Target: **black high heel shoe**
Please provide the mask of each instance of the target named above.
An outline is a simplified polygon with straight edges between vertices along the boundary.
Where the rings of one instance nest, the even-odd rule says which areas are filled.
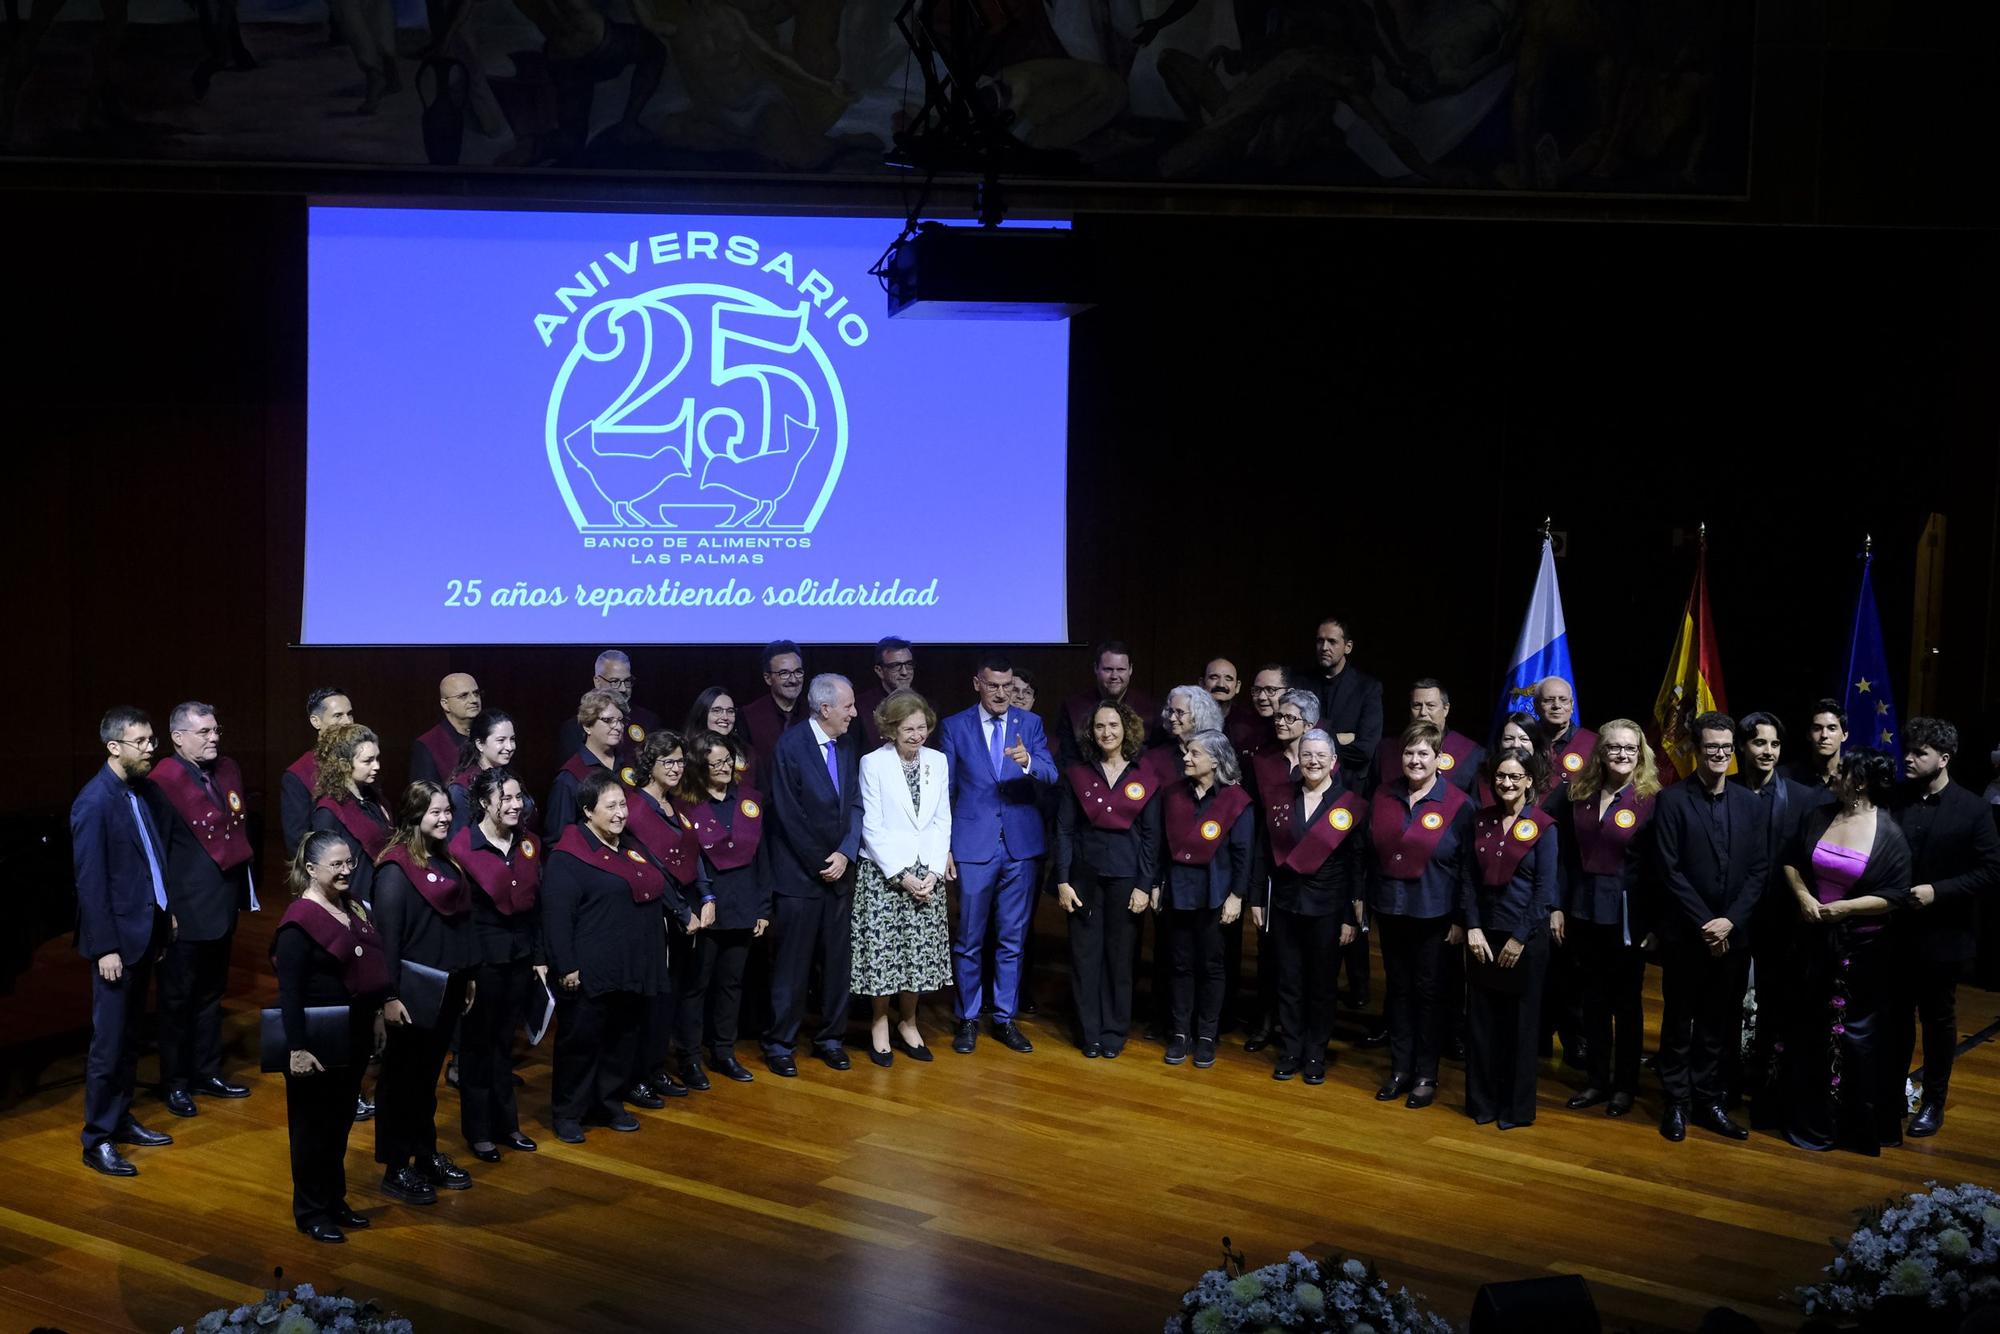
[[[892,1029],[891,1034],[892,1050],[899,1051],[914,1060],[922,1062],[931,1062],[934,1056],[926,1044],[909,1044],[897,1030]]]
[[[468,1142],[467,1148],[477,1160],[488,1163],[496,1163],[500,1161],[501,1155],[498,1146],[490,1143],[483,1149],[476,1144]]]
[[[869,1057],[874,1064],[880,1067],[890,1067],[893,1063],[894,1058],[893,1051],[874,1050],[871,1043],[869,1050]]]

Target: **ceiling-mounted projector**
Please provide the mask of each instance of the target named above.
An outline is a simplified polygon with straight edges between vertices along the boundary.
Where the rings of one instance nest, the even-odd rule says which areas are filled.
[[[958,227],[928,221],[897,245],[884,271],[891,318],[1063,320],[1094,306],[1096,298],[1082,239],[1069,229],[1030,226]]]

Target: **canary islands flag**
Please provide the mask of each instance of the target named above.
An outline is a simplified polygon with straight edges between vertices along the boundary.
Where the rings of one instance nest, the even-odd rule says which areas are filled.
[[[1574,700],[1575,686],[1551,540],[1545,533],[1542,540],[1540,562],[1531,600],[1521,627],[1499,713],[1492,728],[1496,735],[1508,712],[1533,711],[1536,684],[1547,676],[1558,676],[1570,683]]]
[[[1852,746],[1876,748],[1888,754],[1900,773],[1902,758],[1899,731],[1885,647],[1871,581],[1872,554],[1864,554],[1843,692]]]
[[[1682,778],[1694,772],[1698,758],[1698,740],[1692,724],[1703,712],[1727,709],[1719,658],[1719,651],[1705,589],[1705,541],[1698,551],[1695,578],[1653,711],[1663,752]]]

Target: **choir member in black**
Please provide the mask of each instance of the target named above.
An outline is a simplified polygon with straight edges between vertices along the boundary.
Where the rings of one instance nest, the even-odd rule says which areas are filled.
[[[605,649],[595,660],[592,690],[610,693],[618,703],[623,726],[616,748],[615,767],[621,770],[638,765],[638,751],[649,735],[662,727],[664,721],[651,710],[633,702],[634,674],[629,656],[620,649]],[[585,746],[584,726],[576,717],[564,719],[558,731],[557,754],[566,757],[575,754]]]
[[[1381,682],[1352,666],[1350,659],[1354,646],[1344,616],[1323,616],[1314,629],[1314,664],[1296,674],[1298,683],[1311,689],[1319,699],[1319,724],[1335,737],[1337,760],[1341,770],[1357,779],[1365,772],[1384,733]]]
[[[1403,771],[1399,778],[1381,785],[1371,797],[1367,828],[1368,905],[1379,931],[1387,993],[1385,1001],[1391,1072],[1375,1096],[1383,1102],[1406,1096],[1407,1107],[1426,1108],[1435,1100],[1443,1018],[1439,1005],[1439,985],[1445,954],[1464,942],[1457,901],[1464,859],[1471,855],[1473,800],[1437,775],[1438,728],[1415,723],[1403,731]]]
[[[341,833],[348,838],[357,863],[349,891],[363,904],[372,903],[375,861],[386,848],[395,827],[375,788],[381,769],[380,743],[373,731],[356,723],[329,727],[321,732],[317,755],[318,772],[314,788],[315,804],[310,827]]]
[[[1091,752],[1088,738],[1089,718],[1104,699],[1123,704],[1151,727],[1159,715],[1158,705],[1148,694],[1133,687],[1133,660],[1128,646],[1116,639],[1102,641],[1095,646],[1093,654],[1093,685],[1063,700],[1055,734],[1058,753],[1053,757],[1059,767],[1087,761]]]
[[[755,1076],[735,1057],[745,973],[752,939],[764,936],[772,916],[772,895],[759,858],[765,809],[763,795],[738,777],[737,754],[723,734],[698,729],[687,744],[695,762],[687,767],[677,806],[691,822],[700,851],[705,925],[692,937],[693,957],[677,979],[676,1041],[681,1053],[680,1077],[689,1088],[706,1091],[710,1085],[696,1052],[705,1048],[708,1068],[737,1082],[752,1082]]]
[[[389,991],[382,1007],[388,1034],[377,1089],[376,1160],[384,1166],[383,1192],[410,1204],[435,1204],[437,1189],[467,1189],[472,1178],[437,1148],[436,1089],[456,1022],[477,1000],[475,973],[479,956],[472,920],[472,895],[468,881],[446,851],[451,829],[451,805],[441,784],[420,780],[409,785],[401,802],[395,833],[378,861],[371,915],[381,936],[389,968]],[[402,998],[404,961],[424,965],[449,975],[439,1013],[414,1018]]]
[[[1553,758],[1552,786],[1565,783],[1581,770],[1597,740],[1596,733],[1579,725],[1574,718],[1573,688],[1568,681],[1558,676],[1548,676],[1537,683],[1534,698],[1535,713],[1544,746]]]
[[[1551,933],[1577,952],[1588,1055],[1588,1085],[1566,1102],[1573,1111],[1604,1104],[1607,1116],[1622,1117],[1631,1111],[1637,1089],[1644,1036],[1642,993],[1651,902],[1646,881],[1652,862],[1650,825],[1660,782],[1655,755],[1637,723],[1620,718],[1604,724],[1588,762],[1550,805],[1560,836],[1560,911],[1550,916]]]
[[[1152,787],[1163,789],[1180,779],[1185,739],[1201,731],[1222,731],[1222,710],[1204,687],[1191,684],[1171,687],[1161,709],[1156,736],[1140,760],[1140,773]],[[1241,914],[1222,928],[1221,945],[1224,973],[1223,1005],[1218,1031],[1227,1031],[1235,1024],[1235,990],[1239,981],[1245,916]],[[1155,919],[1154,965],[1152,975],[1153,996],[1162,998],[1171,992],[1171,951],[1162,946],[1161,919]],[[1164,1008],[1156,1005],[1153,1018],[1154,1028],[1163,1025],[1168,1017]],[[1245,792],[1254,799],[1256,789],[1253,781],[1244,781]],[[1244,762],[1238,757],[1239,771]]]
[[[913,645],[906,639],[889,635],[879,640],[874,651],[873,668],[877,683],[858,694],[856,703],[864,753],[880,747],[884,739],[876,730],[874,712],[889,695],[900,689],[914,689],[915,670]]]
[[[292,763],[280,776],[281,828],[287,853],[294,852],[311,826],[317,765],[315,745]],[[339,688],[327,686],[314,689],[308,696],[308,721],[316,736],[327,727],[350,724],[355,720],[351,698]]]
[[[471,721],[467,738],[452,776],[447,793],[452,806],[454,832],[465,828],[480,819],[479,806],[471,799],[470,790],[479,773],[503,769],[511,770],[517,750],[517,730],[511,716],[497,709],[486,709]],[[532,798],[526,798],[521,825],[523,829],[535,829],[538,811]]]
[[[412,746],[409,773],[410,781],[429,781],[445,785],[457,769],[459,756],[472,721],[481,710],[482,697],[477,681],[467,673],[451,673],[439,683],[439,721],[416,739]]]
[[[1664,789],[1655,805],[1653,828],[1660,886],[1655,930],[1661,943],[1664,1005],[1658,1071],[1669,1101],[1659,1129],[1670,1142],[1684,1140],[1688,1119],[1730,1139],[1746,1139],[1749,1133],[1727,1115],[1724,1051],[1740,1042],[1742,1001],[1746,986],[1751,914],[1769,872],[1769,843],[1762,803],[1740,785],[1727,782],[1735,745],[1735,724],[1727,715],[1712,710],[1696,718],[1697,770],[1688,779]]]
[[[1225,734],[1237,749],[1246,785],[1256,800],[1255,763],[1258,755],[1274,741],[1273,723],[1279,699],[1289,687],[1289,671],[1279,663],[1266,663],[1254,674],[1249,689],[1250,707],[1235,709],[1225,721]],[[1267,934],[1260,939],[1255,1010],[1247,1016],[1245,1050],[1253,1053],[1269,1045],[1277,1018],[1277,969],[1264,961],[1265,950],[1274,949]],[[1253,866],[1250,889],[1253,900],[1267,893],[1270,879],[1259,842],[1259,859]]]
[[[1330,735],[1316,727],[1300,738],[1297,781],[1261,798],[1272,883],[1268,916],[1283,1046],[1272,1077],[1286,1081],[1303,1071],[1305,1084],[1324,1083],[1335,1005],[1341,947],[1351,945],[1358,935],[1361,887],[1356,862],[1362,839],[1355,836],[1366,820],[1366,803],[1338,781],[1335,745]],[[1253,901],[1251,915],[1260,928],[1267,924],[1267,906]]]
[[[369,1227],[370,1220],[352,1209],[346,1198],[345,1157],[363,1072],[379,1037],[379,1005],[388,988],[388,965],[379,935],[350,889],[358,863],[346,838],[320,829],[304,836],[291,864],[290,882],[295,898],[279,922],[270,945],[289,1059],[285,1081],[295,1224],[301,1232],[321,1243],[343,1243],[346,1229]],[[315,1053],[309,1045],[306,1009],[348,1007],[345,1050]]]
[[[1504,720],[1496,748],[1527,747],[1542,757],[1547,769],[1530,800],[1551,812],[1573,773],[1580,771],[1596,740],[1595,733],[1572,728],[1569,722],[1570,689],[1561,678],[1553,677],[1538,685],[1537,708],[1542,709],[1541,693],[1547,693],[1549,716],[1563,719],[1555,728],[1533,713],[1513,712]],[[1561,1035],[1564,1064],[1580,1070],[1587,1067],[1587,1044],[1583,1038],[1584,1023],[1580,967],[1557,933],[1544,979],[1540,1052],[1552,1055],[1555,1037]],[[1495,798],[1481,775],[1472,792],[1481,806],[1491,805]],[[1584,748],[1560,754],[1550,739],[1559,733]],[[1462,995],[1462,979],[1450,972],[1446,986],[1455,995]]]
[[[651,998],[632,1088],[627,1091],[625,1101],[653,1110],[663,1105],[666,1097],[686,1097],[691,1086],[668,1073],[677,1031],[677,980],[693,968],[699,933],[714,923],[715,905],[706,885],[700,882],[700,846],[689,819],[677,808],[676,795],[685,783],[686,757],[680,734],[656,729],[641,748],[634,767],[643,781],[628,797],[628,832],[668,876],[673,897],[687,908],[687,916],[671,919],[665,937],[664,981]],[[682,1049],[684,1055],[692,1055],[692,1047]]]
[[[1746,1064],[1738,1051],[1724,1052],[1731,1095],[1747,1092],[1752,1098],[1752,1127],[1779,1130],[1783,1122],[1780,1058],[1792,1024],[1792,1008],[1803,983],[1799,970],[1807,931],[1794,898],[1783,881],[1783,867],[1804,816],[1817,807],[1831,804],[1835,798],[1827,789],[1804,786],[1780,770],[1786,735],[1782,721],[1774,713],[1756,712],[1739,719],[1737,781],[1758,797],[1764,808],[1771,852],[1770,882],[1760,894],[1752,918],[1752,984],[1755,988],[1757,1017],[1754,1045]]]
[[[748,739],[756,781],[769,787],[776,744],[787,729],[806,724],[812,713],[810,706],[801,707],[806,679],[800,647],[788,639],[768,642],[761,654],[761,673],[768,692],[740,707],[737,721],[741,735]]]
[[[1913,1008],[1922,1018],[1923,1097],[1909,1132],[1914,1138],[1934,1135],[1942,1124],[1957,1039],[1955,991],[1959,971],[1976,955],[1975,927],[1981,913],[1991,914],[1996,891],[2000,891],[2000,835],[1986,805],[1970,789],[1951,782],[1951,764],[1959,749],[1957,727],[1943,720],[1915,716],[1904,727],[1906,785],[1892,811],[1911,848],[1913,886],[1906,915],[1897,925],[1904,947],[1898,972],[1909,987],[1898,999],[1891,1027],[1898,1070],[1907,1070],[1914,1055]]]
[[[580,697],[577,718],[585,737],[584,745],[559,768],[550,792],[544,826],[545,840],[553,847],[567,828],[581,819],[578,795],[581,784],[598,772],[611,773],[630,787],[639,782],[635,765],[618,766],[617,749],[625,727],[624,713],[615,696],[606,691],[590,691]]]
[[[545,849],[530,830],[527,799],[518,778],[505,768],[486,768],[471,779],[468,797],[478,819],[457,829],[448,843],[449,856],[471,884],[471,922],[475,962],[472,983],[473,1002],[461,1022],[459,1090],[462,1132],[473,1155],[483,1162],[498,1162],[501,1143],[521,1152],[535,1152],[537,1144],[521,1131],[512,1068],[514,1032],[526,1012],[530,988],[547,984],[547,967],[542,955],[539,895]]]
[[[683,737],[691,739],[703,731],[718,735],[730,749],[735,762],[735,781],[753,786],[759,781],[747,735],[738,729],[738,709],[733,696],[721,686],[711,686],[701,692],[690,707],[682,732]],[[688,767],[691,774],[699,762],[697,757]]]
[[[1125,705],[1105,700],[1089,718],[1094,761],[1066,766],[1056,817],[1053,866],[1054,891],[1067,916],[1073,989],[1084,1056],[1116,1058],[1123,1050],[1130,1030],[1134,952],[1141,916],[1149,907],[1160,833],[1158,787],[1139,771],[1145,727]]]
[[[1440,681],[1423,677],[1412,684],[1409,691],[1407,724],[1427,723],[1439,729],[1443,736],[1439,756],[1439,772],[1449,783],[1473,794],[1485,759],[1485,749],[1469,737],[1450,729],[1451,697]],[[1367,780],[1367,792],[1401,771],[1400,727],[1397,733],[1385,736],[1375,750]]]
[[[1272,722],[1280,699],[1291,686],[1289,671],[1282,664],[1266,663],[1254,674],[1248,690],[1249,709],[1234,709],[1225,720],[1225,733],[1239,752],[1239,763],[1248,771],[1249,761],[1272,740]]]
[[[1502,1130],[1524,1127],[1535,1119],[1537,1046],[1541,985],[1548,955],[1547,920],[1558,895],[1558,836],[1551,816],[1528,800],[1538,781],[1539,758],[1530,748],[1497,751],[1484,766],[1484,776],[1497,798],[1473,817],[1471,853],[1463,858],[1459,903],[1469,960],[1466,1026],[1467,1112],[1479,1125],[1497,1122]]]
[[[1889,917],[1910,899],[1911,849],[1886,807],[1895,790],[1894,762],[1877,750],[1855,749],[1843,755],[1833,803],[1806,814],[1782,870],[1794,908],[1806,924],[1799,997],[1785,1045],[1787,1138],[1812,1151],[1844,1147],[1872,1156],[1902,1142],[1905,1067],[1887,1030],[1898,992],[1894,937],[1908,920]]]
[[[1255,840],[1255,817],[1250,796],[1243,790],[1236,753],[1220,730],[1204,730],[1186,738],[1182,758],[1184,781],[1172,783],[1161,793],[1162,866],[1150,901],[1163,926],[1159,934],[1171,957],[1171,1009],[1165,1062],[1178,1065],[1188,1058],[1190,1038],[1196,1068],[1213,1066],[1223,995],[1222,927],[1241,916]]]
[[[1496,749],[1525,747],[1536,751],[1544,760],[1548,775],[1534,799],[1537,804],[1548,806],[1560,784],[1558,765],[1545,733],[1534,714],[1516,710],[1505,717],[1496,744]],[[1470,792],[1481,805],[1490,804],[1494,795],[1483,786],[1483,778],[1477,778]]]
[[[552,1115],[556,1136],[566,1143],[583,1143],[587,1123],[623,1132],[636,1131],[641,1123],[622,1106],[621,1094],[630,1084],[649,998],[662,983],[663,900],[668,894],[667,878],[626,831],[629,796],[609,770],[589,774],[576,791],[582,822],[566,826],[548,858],[542,896],[544,936],[550,975],[557,979],[557,1030],[552,1087]]]
[[[1848,738],[1848,717],[1839,699],[1825,698],[1816,702],[1809,717],[1806,754],[1790,766],[1790,776],[1801,785],[1815,789],[1831,789],[1839,777],[1841,755]]]
[[[220,727],[212,706],[192,701],[175,706],[168,724],[175,753],[152,769],[145,791],[163,838],[172,938],[160,962],[158,1041],[162,1084],[169,1110],[181,1118],[197,1115],[193,1094],[233,1099],[249,1097],[249,1089],[222,1079],[221,1007],[239,910],[255,906],[243,776],[234,761],[219,754]]]

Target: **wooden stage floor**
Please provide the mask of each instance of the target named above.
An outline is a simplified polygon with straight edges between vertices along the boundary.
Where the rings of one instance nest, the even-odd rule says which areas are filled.
[[[200,1118],[181,1122],[142,1092],[140,1119],[177,1137],[172,1148],[130,1151],[142,1175],[114,1182],[80,1164],[80,1026],[88,1022],[86,974],[64,940],[46,946],[16,995],[0,999],[0,1058],[11,1066],[0,1114],[0,1327],[164,1331],[215,1306],[254,1299],[280,1265],[287,1279],[379,1298],[429,1330],[1156,1330],[1228,1234],[1253,1264],[1330,1246],[1367,1257],[1461,1323],[1481,1282],[1562,1273],[1586,1275],[1611,1328],[1690,1330],[1704,1309],[1730,1303],[1777,1330],[1797,1323],[1782,1295],[1815,1276],[1858,1207],[1932,1179],[2000,1184],[2000,1049],[1982,1044],[1962,1061],[1944,1134],[1877,1159],[1804,1153],[1764,1133],[1739,1146],[1696,1130],[1678,1147],[1657,1136],[1655,1091],[1623,1122],[1563,1109],[1575,1078],[1547,1067],[1537,1124],[1512,1133],[1474,1126],[1462,1114],[1462,1071],[1447,1064],[1440,1103],[1421,1113],[1372,1101],[1382,1057],[1343,1048],[1323,1088],[1271,1081],[1269,1059],[1229,1040],[1214,1069],[1171,1068],[1141,1039],[1116,1061],[1086,1061],[1068,1044],[1057,924],[1045,908],[1035,1054],[1020,1057],[986,1038],[972,1057],[950,1053],[941,1001],[925,1011],[936,1062],[875,1069],[860,1050],[846,1074],[804,1059],[798,1079],[728,1084],[645,1114],[637,1135],[593,1129],[587,1146],[562,1146],[548,1129],[546,1056],[524,1066],[526,1128],[544,1147],[488,1167],[461,1150],[455,1093],[441,1090],[443,1141],[477,1183],[425,1210],[396,1205],[377,1193],[370,1126],[357,1127],[349,1157],[351,1201],[374,1221],[342,1248],[312,1245],[291,1228],[282,1083],[231,1062],[255,1094],[243,1102],[203,1101]],[[262,922],[240,933],[228,1022],[235,1057],[253,1051],[255,1008],[271,999]],[[1962,991],[1961,1023],[1969,1033],[1994,1019],[1996,996]]]

